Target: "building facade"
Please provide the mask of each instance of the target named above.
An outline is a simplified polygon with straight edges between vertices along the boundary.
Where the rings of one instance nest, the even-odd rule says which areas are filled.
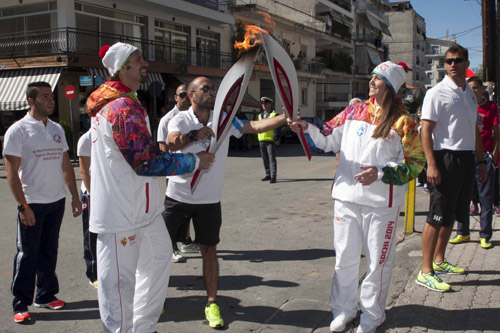
[[[427,89],[431,88],[441,81],[445,76],[447,74],[444,62],[445,58],[445,52],[452,44],[456,43],[456,39],[442,39],[432,38],[428,37],[426,42],[425,67],[425,72],[428,79],[428,83],[424,86]]]

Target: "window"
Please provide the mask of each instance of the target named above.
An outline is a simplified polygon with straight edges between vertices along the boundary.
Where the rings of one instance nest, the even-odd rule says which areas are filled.
[[[307,95],[308,97],[307,92],[307,88],[303,88],[301,91],[301,104],[305,106],[307,106],[308,102]]]
[[[28,5],[0,9],[0,24],[2,27],[2,33],[11,33],[26,32],[30,31],[35,32],[39,32],[42,30],[48,30],[56,27],[56,11],[57,7],[55,2],[48,3]]]
[[[428,79],[432,80],[434,76],[433,77],[433,72],[428,72],[427,75]]]
[[[220,38],[220,34],[218,33],[200,29],[196,29],[196,40],[197,62],[197,66],[212,67],[219,68],[220,57],[219,48]]]
[[[431,54],[439,54],[439,46],[433,45],[435,46],[431,46]]]
[[[190,27],[163,21],[155,20],[155,42],[158,42],[155,46],[155,61],[163,61],[183,64],[188,63],[188,48],[190,44],[189,40],[190,32]]]
[[[433,59],[429,58],[428,60],[427,58],[427,63],[428,65],[432,65],[433,63]]]

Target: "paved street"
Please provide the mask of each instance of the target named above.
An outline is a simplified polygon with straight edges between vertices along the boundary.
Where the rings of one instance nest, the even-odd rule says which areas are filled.
[[[231,152],[227,167],[222,201],[223,221],[219,250],[220,266],[220,287],[218,302],[229,332],[327,332],[331,316],[328,303],[333,272],[334,254],[332,242],[332,212],[333,202],[329,194],[335,167],[335,159],[331,156],[314,156],[309,163],[296,143],[278,147],[278,183],[273,185],[259,180],[265,175],[257,147],[245,153]],[[470,271],[466,276],[444,277],[445,281],[451,282],[453,291],[445,294],[430,292],[414,283],[420,260],[421,240],[420,236],[428,203],[426,194],[417,189],[416,222],[416,234],[404,237],[402,231],[404,216],[400,218],[398,225],[398,253],[392,281],[386,322],[378,331],[386,332],[500,331],[500,259],[500,243],[499,222],[495,220],[494,248],[487,251],[478,246],[478,224],[473,224],[472,242],[462,245],[450,246],[449,259],[466,267]],[[16,205],[8,188],[4,169],[0,166],[0,202],[2,214],[0,240],[0,278],[1,332],[101,332],[96,289],[89,285],[84,273],[82,254],[81,220],[71,217],[68,208],[62,227],[57,271],[60,283],[59,297],[67,301],[67,306],[58,312],[31,307],[32,324],[22,326],[14,323],[11,312],[11,295],[9,289],[12,277],[12,260],[15,253]],[[201,274],[201,260],[199,255],[189,255],[186,263],[174,264],[165,305],[166,311],[156,328],[160,332],[212,332],[204,320],[205,293]],[[358,280],[365,273],[362,266]],[[75,169],[79,181],[79,170]]]

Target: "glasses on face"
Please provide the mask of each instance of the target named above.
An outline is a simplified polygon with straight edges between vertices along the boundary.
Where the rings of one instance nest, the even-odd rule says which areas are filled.
[[[181,98],[185,98],[187,96],[187,92],[182,92],[177,95],[178,96]]]
[[[205,85],[198,91],[201,91],[205,93],[209,93],[210,91],[214,93],[214,95],[217,91],[217,88],[206,85]],[[194,90],[193,92],[195,92]]]
[[[448,58],[444,60],[445,63],[449,65],[452,65],[454,61],[457,64],[459,64],[465,61],[465,59],[463,58]]]

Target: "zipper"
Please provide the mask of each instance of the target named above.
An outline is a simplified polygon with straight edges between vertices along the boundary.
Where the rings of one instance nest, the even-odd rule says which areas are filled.
[[[145,213],[147,214],[149,211],[149,185],[148,181],[145,185],[146,203],[146,208]]]

